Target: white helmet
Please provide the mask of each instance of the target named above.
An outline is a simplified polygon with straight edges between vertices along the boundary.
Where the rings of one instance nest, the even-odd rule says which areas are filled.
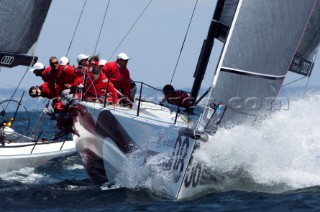
[[[79,56],[78,54],[77,61],[78,63],[83,60],[86,59],[88,59],[90,56],[84,54],[80,54]]]
[[[127,54],[123,53],[119,53],[121,54],[118,54],[117,59],[128,60],[130,59]]]
[[[60,65],[67,65],[69,62],[69,58],[68,58],[64,56],[65,57],[61,57],[60,60]]]
[[[45,67],[42,63],[38,62],[34,64],[35,65],[28,70],[31,72],[32,72],[37,69],[44,69]]]

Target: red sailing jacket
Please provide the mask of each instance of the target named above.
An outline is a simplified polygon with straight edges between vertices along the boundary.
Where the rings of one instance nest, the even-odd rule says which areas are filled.
[[[165,97],[163,101],[165,101],[169,103],[169,104],[173,104],[180,107],[184,107],[186,108],[192,105],[193,103],[193,102],[187,93],[182,91],[174,91],[171,97]]]
[[[89,73],[90,67],[87,67],[81,66],[80,65],[76,68],[74,78],[74,83],[73,83],[76,87],[80,85],[81,83],[84,87],[84,79],[86,71],[88,73]]]
[[[51,67],[46,68],[43,73],[43,80],[48,83],[48,88],[50,91],[53,97],[59,97],[63,89],[69,88],[65,86],[67,84],[71,86],[73,84],[74,74],[74,70],[72,66],[66,65],[60,65],[58,69],[59,70],[54,70],[53,71]]]
[[[86,89],[85,93],[84,98],[88,100],[98,98],[98,99],[102,97],[103,94],[104,96],[107,90],[108,92],[107,98],[108,102],[118,103],[118,95],[116,90],[114,87],[114,86],[111,81],[108,80],[106,76],[102,73],[100,73],[100,77],[99,78],[95,80],[93,77],[93,76],[92,72],[90,72],[87,79],[85,89]]]
[[[52,99],[54,97],[51,91],[50,90],[47,82],[44,83],[39,86],[39,88],[41,91],[41,96],[45,98]]]
[[[122,92],[122,94],[127,95],[125,96],[130,97],[131,81],[129,71],[126,67],[124,70],[120,70],[120,69],[118,66],[116,61],[113,62],[110,62],[106,63],[102,70],[102,71],[113,84],[115,88]]]

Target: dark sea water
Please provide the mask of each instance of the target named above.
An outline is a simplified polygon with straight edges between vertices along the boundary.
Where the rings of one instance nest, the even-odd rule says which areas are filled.
[[[91,182],[77,155],[51,161],[39,168],[33,168],[27,167],[16,171],[0,172],[0,211],[35,211],[39,210],[50,211],[320,211],[320,158],[318,153],[320,149],[320,129],[311,126],[318,125],[320,94],[308,100],[298,101],[295,107],[285,115],[277,116],[271,119],[261,128],[255,132],[254,136],[267,134],[271,136],[259,138],[258,145],[250,140],[251,134],[247,131],[243,135],[243,128],[236,128],[232,130],[233,136],[229,137],[229,131],[223,131],[215,137],[223,136],[223,141],[215,145],[208,145],[206,149],[213,152],[209,154],[203,153],[203,160],[211,160],[214,156],[219,162],[220,170],[229,166],[228,158],[233,157],[231,170],[242,165],[246,170],[246,175],[250,175],[250,182],[257,184],[256,189],[248,189],[249,185],[239,186],[234,189],[226,188],[194,199],[179,201],[175,201],[155,196],[146,189],[142,189],[138,187],[122,188],[108,188],[95,185]],[[50,136],[54,131],[54,121],[46,120],[46,133]],[[277,192],[262,189],[266,185],[274,187],[285,184],[286,189],[276,189]],[[235,146],[231,155],[226,151],[228,147],[224,141]],[[241,151],[241,137],[246,141],[246,151]],[[31,119],[34,123],[39,113],[31,113]],[[214,155],[214,149],[220,150],[226,154]],[[274,142],[274,136],[279,138],[281,146]],[[298,112],[302,115],[295,120],[294,116]],[[305,124],[296,128],[295,122]],[[237,144],[233,143],[233,137],[237,137]],[[304,151],[294,151],[293,146]],[[312,139],[306,138],[306,134],[311,135]],[[313,147],[306,149],[306,144]],[[285,137],[280,136],[285,133]]]
[[[0,211],[24,211],[28,210],[63,211],[172,211],[303,211],[308,210],[319,211],[320,191],[320,187],[307,188],[278,194],[238,191],[235,190],[231,191],[209,194],[199,198],[191,200],[179,201],[174,201],[158,198],[149,193],[145,190],[120,188],[122,189],[103,190],[98,186],[91,183],[83,168],[77,156],[76,155],[60,160],[52,161],[40,168],[34,169],[28,168],[13,172],[5,173],[0,173]]]

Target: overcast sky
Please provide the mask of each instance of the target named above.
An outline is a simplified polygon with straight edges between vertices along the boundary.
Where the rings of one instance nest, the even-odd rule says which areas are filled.
[[[123,52],[127,53],[131,59],[128,64],[132,79],[136,81],[142,81],[153,86],[161,88],[166,84],[170,82],[179,54],[182,44],[192,13],[196,0],[153,0],[148,8],[116,52],[109,61],[115,60],[118,53]],[[82,8],[84,0],[53,0],[46,20],[38,42],[35,54],[44,65],[48,67],[48,59],[52,56],[62,57],[66,54]],[[199,0],[182,54],[172,84],[178,88],[191,88],[193,81],[193,75],[203,41],[207,35],[209,26],[216,4],[216,0]],[[96,54],[100,52],[101,58],[108,59],[112,54],[150,0],[111,0]],[[69,55],[72,64],[76,64],[76,58],[78,54],[84,53],[89,55],[93,54],[108,1],[104,0],[88,0],[70,50]],[[20,67],[12,69],[1,68],[0,87],[16,87],[26,68]],[[210,87],[216,63],[219,57],[221,45],[216,42],[203,83],[203,87]],[[40,78],[29,72],[23,82],[21,87],[28,88],[32,85],[38,85],[42,83]],[[315,77],[310,81],[311,86],[317,84],[320,73],[316,73],[320,67],[317,62],[314,72]],[[289,77],[289,81],[299,78],[299,76]],[[306,79],[299,84],[306,84]]]

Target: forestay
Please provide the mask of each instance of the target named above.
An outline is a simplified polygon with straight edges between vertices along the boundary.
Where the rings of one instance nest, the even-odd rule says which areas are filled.
[[[206,103],[206,107],[197,128],[213,134],[218,124],[223,125],[230,123],[242,123],[251,119],[255,119],[257,115],[272,109],[272,102],[277,95],[280,89],[287,72],[294,61],[294,56],[299,56],[308,59],[313,56],[319,43],[319,4],[317,0],[243,0],[226,0],[223,13],[227,17],[233,17],[232,21],[224,21],[231,24],[216,72],[209,98]],[[227,18],[224,20],[231,20]]]
[[[0,66],[11,67],[19,65],[24,65],[28,66],[38,58],[30,56],[33,52],[48,11],[52,0],[2,0],[0,6],[0,21],[1,25],[0,32],[1,36],[0,43]]]

